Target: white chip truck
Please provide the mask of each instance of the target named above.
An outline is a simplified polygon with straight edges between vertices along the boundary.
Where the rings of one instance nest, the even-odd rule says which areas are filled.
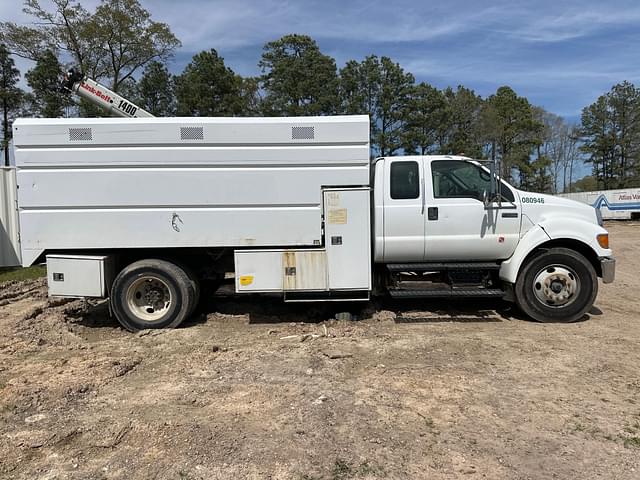
[[[585,315],[596,298],[599,276],[605,283],[613,281],[615,264],[606,232],[593,207],[558,197],[521,191],[505,183],[479,162],[459,156],[405,156],[370,159],[368,116],[333,116],[286,118],[159,118],[17,119],[13,127],[18,190],[18,204],[22,262],[24,266],[46,261],[50,296],[108,297],[115,316],[127,330],[176,327],[194,311],[202,283],[214,283],[233,271],[236,293],[280,293],[286,301],[366,300],[380,294],[403,298],[466,297],[499,297],[516,302],[526,314],[539,321],[573,321]]]
[[[69,71],[62,86],[122,118],[62,119],[17,119],[13,126],[17,176],[21,258],[24,266],[46,261],[50,296],[108,298],[115,316],[127,330],[176,327],[195,311],[202,285],[214,286],[233,274],[237,294],[280,294],[285,301],[360,301],[377,294],[403,298],[497,297],[516,302],[524,312],[535,320],[569,322],[581,318],[591,307],[597,295],[599,276],[605,284],[614,280],[615,262],[601,218],[593,207],[562,198],[517,190],[498,177],[499,167],[460,156],[401,156],[370,159],[369,116],[270,118],[156,118],[133,103],[77,72]]]

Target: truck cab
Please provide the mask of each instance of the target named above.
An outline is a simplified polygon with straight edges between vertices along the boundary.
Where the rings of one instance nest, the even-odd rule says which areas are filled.
[[[389,289],[392,296],[406,297],[439,296],[503,296],[516,301],[526,313],[539,320],[572,321],[584,315],[586,306],[590,307],[597,292],[597,276],[605,282],[612,282],[615,263],[608,245],[608,235],[596,210],[587,205],[548,195],[521,191],[495,176],[479,162],[462,156],[410,156],[378,158],[374,164],[374,229],[373,252],[375,262],[385,266],[393,279]]]
[[[516,203],[517,197],[516,190],[501,181],[501,200],[495,199],[487,207],[482,197],[489,192],[491,180],[489,172],[479,164],[463,157],[441,156],[408,156],[377,159],[375,166],[375,262],[387,263],[414,261],[492,261],[508,259],[513,253],[519,241],[521,219],[520,202]]]

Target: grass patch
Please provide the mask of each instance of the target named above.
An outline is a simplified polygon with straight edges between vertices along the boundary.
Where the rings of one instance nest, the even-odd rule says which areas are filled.
[[[386,473],[384,469],[375,465],[372,465],[366,461],[361,463],[357,470],[359,475],[364,476],[371,476],[371,475],[379,477],[386,477]]]
[[[572,431],[577,432],[581,432],[586,431],[586,426],[582,425],[584,424],[578,423],[577,422],[570,426]]]
[[[424,417],[425,424],[427,428],[432,429],[436,428],[435,427],[435,423],[434,420],[430,417]]]
[[[357,465],[338,458],[335,462],[332,469],[330,479],[333,480],[343,480],[359,478],[373,475],[379,478],[387,476],[385,470],[382,468],[365,461]]]
[[[43,264],[25,268],[17,267],[19,268],[0,268],[0,284],[2,284],[11,281],[21,281],[39,278],[46,276],[46,268]]]
[[[352,472],[351,465],[347,462],[341,459],[337,459],[334,464],[332,472],[332,480],[341,480],[351,476]]]
[[[634,436],[632,437],[628,437],[624,438],[624,446],[627,448],[640,448],[640,437]]]

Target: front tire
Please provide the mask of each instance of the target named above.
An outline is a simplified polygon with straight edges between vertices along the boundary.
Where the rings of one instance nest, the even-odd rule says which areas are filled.
[[[591,263],[580,253],[566,248],[552,248],[547,250],[542,250],[531,258],[525,265],[520,273],[515,286],[516,301],[520,308],[530,317],[541,322],[573,322],[579,320],[592,306],[598,293],[598,284],[595,270]]]
[[[133,332],[144,329],[174,328],[184,321],[194,309],[197,295],[197,285],[184,269],[168,261],[156,259],[145,259],[133,263],[124,268],[118,275],[114,281],[111,293],[111,301],[114,314],[123,327]]]

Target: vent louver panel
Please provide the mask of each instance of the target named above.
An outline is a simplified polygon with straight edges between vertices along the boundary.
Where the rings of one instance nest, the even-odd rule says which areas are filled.
[[[92,141],[92,128],[69,128],[69,141]]]
[[[204,140],[204,136],[203,127],[180,127],[180,136],[181,140]]]
[[[296,126],[298,127],[292,127],[292,140],[311,140],[315,138],[314,126],[306,127]]]

